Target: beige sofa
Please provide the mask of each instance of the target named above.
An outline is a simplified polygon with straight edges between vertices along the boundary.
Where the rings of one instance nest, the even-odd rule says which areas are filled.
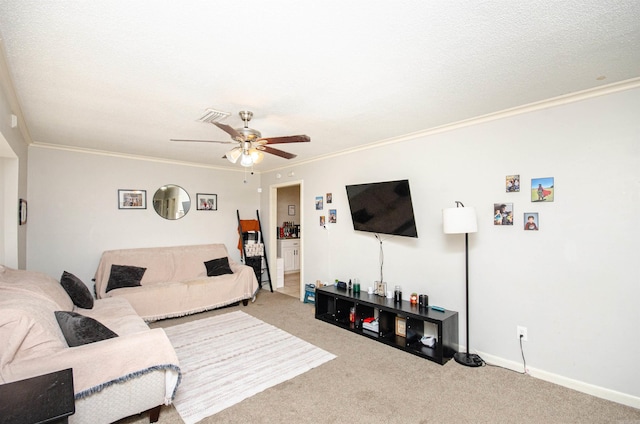
[[[13,269],[0,265],[0,385],[72,367],[74,385],[76,413],[69,418],[70,423],[108,423],[149,410],[157,417],[160,405],[171,403],[180,379],[179,361],[163,329],[150,329],[125,299],[116,297],[93,301],[88,288],[83,287],[93,304],[90,310],[74,306],[74,302],[58,281],[42,273]],[[78,334],[85,336],[86,325],[96,321],[117,335],[98,341],[82,341],[86,344],[69,347]],[[69,329],[57,316],[77,317],[74,313],[81,315],[81,320],[74,321],[73,334],[69,336]]]
[[[238,263],[229,258],[225,244],[208,244],[181,246],[112,250],[103,252],[95,277],[95,290],[98,298],[122,297],[128,300],[137,313],[147,322],[191,314],[221,307],[242,301],[247,304],[248,299],[254,297],[259,287],[254,271],[251,267]],[[114,266],[120,269],[124,266],[134,268],[144,269],[141,279],[123,287],[108,290],[114,281],[113,274]],[[207,261],[228,259],[229,273],[215,276],[208,276]]]

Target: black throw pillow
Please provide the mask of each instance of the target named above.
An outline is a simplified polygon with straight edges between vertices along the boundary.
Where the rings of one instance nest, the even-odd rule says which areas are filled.
[[[60,280],[60,283],[75,305],[84,309],[92,309],[94,305],[94,299],[86,285],[78,278],[74,275],[64,270]]]
[[[207,270],[207,276],[217,276],[227,274],[233,274],[233,272],[230,268],[228,257],[221,257],[223,258],[214,259],[204,262]]]
[[[55,316],[69,347],[73,347],[113,338],[118,336],[117,334],[96,320],[74,312],[60,311],[55,311]]]
[[[132,266],[116,265],[112,265],[106,291],[107,292],[114,289],[126,287],[135,287],[141,285],[141,280],[147,268]]]

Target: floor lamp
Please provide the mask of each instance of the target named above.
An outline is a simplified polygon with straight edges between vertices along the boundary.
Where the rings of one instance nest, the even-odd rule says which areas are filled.
[[[463,202],[456,201],[456,208],[451,208],[443,209],[443,230],[445,234],[465,234],[465,254],[466,278],[466,353],[458,352],[454,354],[455,361],[463,365],[471,367],[477,367],[483,365],[483,360],[476,354],[469,354],[469,272],[468,249],[468,233],[473,233],[477,232],[477,221],[475,209],[471,207],[464,207]]]

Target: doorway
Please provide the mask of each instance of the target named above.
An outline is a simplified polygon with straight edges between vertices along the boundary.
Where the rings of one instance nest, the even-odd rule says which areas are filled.
[[[297,181],[271,186],[270,192],[270,227],[276,229],[277,233],[273,239],[274,245],[270,247],[270,252],[275,252],[271,262],[276,265],[275,270],[275,291],[287,295],[296,297],[302,301],[303,289],[303,240],[302,221],[303,213],[302,190],[302,181]]]

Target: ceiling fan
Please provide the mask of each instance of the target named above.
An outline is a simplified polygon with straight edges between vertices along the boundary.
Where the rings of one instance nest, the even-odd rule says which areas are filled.
[[[224,144],[237,144],[237,146],[228,151],[223,157],[235,164],[240,158],[240,164],[245,167],[249,167],[261,162],[264,156],[263,152],[272,154],[287,159],[291,159],[296,157],[296,155],[269,146],[269,144],[276,144],[306,142],[310,142],[310,137],[306,135],[299,135],[279,137],[269,137],[265,138],[261,137],[261,133],[255,129],[249,128],[248,124],[254,114],[250,111],[240,111],[239,114],[244,123],[244,127],[235,129],[229,125],[219,122],[215,122],[212,118],[206,121],[215,125],[230,135],[233,141],[198,140],[186,139],[171,139],[171,141],[184,142],[204,142]],[[230,115],[227,113],[220,113],[222,117]]]

